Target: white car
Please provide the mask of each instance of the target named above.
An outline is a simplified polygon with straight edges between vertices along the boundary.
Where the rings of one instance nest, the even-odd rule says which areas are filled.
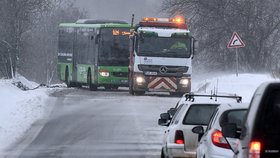
[[[161,157],[165,158],[166,157],[170,158],[183,157],[196,157],[196,150],[198,143],[198,135],[192,132],[193,128],[200,125],[205,129],[208,124],[211,117],[216,110],[216,109],[221,103],[228,102],[232,102],[232,99],[227,99],[216,97],[209,95],[196,95],[190,94],[192,95],[186,95],[187,100],[184,98],[179,101],[179,105],[177,106],[175,114],[170,122],[170,113],[165,113],[161,114],[161,118],[158,123],[163,126],[169,126],[165,131],[162,148]],[[239,102],[241,99],[241,97],[235,96],[231,96]]]
[[[208,126],[204,132],[204,127],[200,126],[193,128],[193,132],[199,134],[199,136],[202,136],[199,143],[197,150],[197,158],[232,158],[234,154],[230,147],[230,146],[225,138],[223,137],[221,128],[226,124],[232,123],[237,124],[237,126],[241,128],[242,123],[246,114],[248,110],[249,104],[245,104],[236,103],[232,104],[222,104],[217,108],[210,121]],[[237,143],[239,141],[236,139],[231,139],[227,141],[229,141]]]

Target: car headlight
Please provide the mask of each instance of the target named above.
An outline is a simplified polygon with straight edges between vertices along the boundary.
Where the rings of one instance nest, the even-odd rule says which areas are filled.
[[[136,82],[139,83],[144,83],[145,81],[144,77],[140,76],[137,76],[136,78]]]
[[[109,72],[101,71],[103,72],[99,72],[102,77],[109,77]]]
[[[189,80],[187,79],[181,79],[180,82],[180,84],[184,85],[188,85],[189,84]]]

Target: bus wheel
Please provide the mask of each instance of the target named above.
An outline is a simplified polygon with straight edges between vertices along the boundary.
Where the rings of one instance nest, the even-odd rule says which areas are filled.
[[[104,86],[105,90],[111,90],[112,88],[112,86],[108,85],[106,85]]]
[[[110,87],[112,88],[110,89],[114,90],[118,90],[118,86],[114,85]]]
[[[88,74],[87,79],[88,85],[90,90],[93,91],[97,90],[97,87],[93,84],[92,83],[92,76],[90,71],[88,71]]]
[[[65,83],[69,89],[71,86],[72,86],[70,81],[69,80],[69,74],[68,67],[65,72]]]

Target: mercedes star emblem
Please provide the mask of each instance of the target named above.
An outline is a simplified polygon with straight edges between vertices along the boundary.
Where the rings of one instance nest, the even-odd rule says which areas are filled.
[[[165,74],[167,71],[168,70],[166,66],[162,66],[159,68],[159,72],[162,74]]]

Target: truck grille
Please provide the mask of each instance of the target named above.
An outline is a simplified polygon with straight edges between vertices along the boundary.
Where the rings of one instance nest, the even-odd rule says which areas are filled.
[[[185,73],[188,72],[189,67],[185,66],[171,66],[155,65],[138,65],[139,70],[144,72],[145,75],[145,72],[156,72],[158,76],[182,76],[184,72]],[[166,71],[163,72],[161,72],[163,66]]]

